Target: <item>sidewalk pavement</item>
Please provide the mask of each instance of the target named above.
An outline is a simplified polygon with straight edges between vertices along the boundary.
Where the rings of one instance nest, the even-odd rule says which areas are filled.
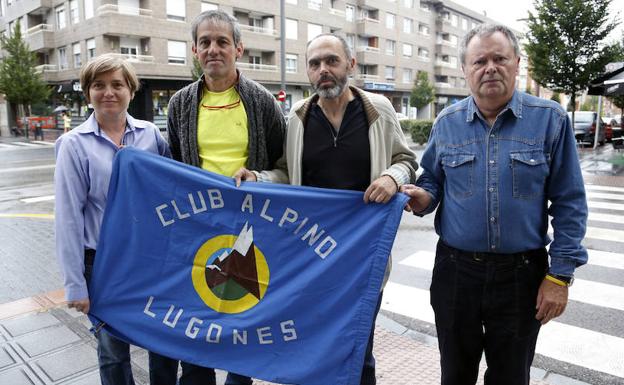
[[[97,362],[96,343],[89,331],[90,324],[86,316],[63,306],[63,291],[59,290],[0,305],[0,384],[13,385],[40,385],[46,384],[99,385]],[[377,321],[374,352],[376,357],[378,385],[434,385],[440,383],[439,357],[435,338],[411,331],[380,314]],[[137,385],[149,385],[147,351],[133,346],[132,351],[133,369]],[[550,377],[559,377],[539,369],[533,369],[531,385],[548,385]],[[226,374],[218,370],[217,383],[222,385]],[[483,364],[478,384],[483,384]],[[254,381],[255,384],[271,385],[263,381]],[[560,380],[551,384],[563,384]]]

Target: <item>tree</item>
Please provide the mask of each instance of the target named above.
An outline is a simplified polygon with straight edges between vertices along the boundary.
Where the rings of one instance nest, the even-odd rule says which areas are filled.
[[[13,32],[10,36],[0,36],[0,45],[5,52],[5,56],[0,63],[0,92],[5,94],[7,99],[13,107],[17,109],[15,116],[18,118],[30,115],[30,106],[35,103],[47,100],[51,90],[43,80],[35,68],[37,64],[37,59],[35,53],[31,52],[27,44],[23,41],[21,31],[19,20],[15,25]]]
[[[541,86],[569,95],[571,105],[575,106],[577,93],[586,89],[590,81],[603,72],[605,66],[619,55],[621,48],[619,44],[607,44],[603,42],[609,33],[617,24],[617,20],[609,21],[609,7],[612,0],[535,0],[535,13],[529,12],[526,52],[528,53],[532,76]]]
[[[193,55],[193,67],[191,71],[191,75],[193,80],[194,81],[198,80],[203,74],[203,70],[197,58]]]
[[[622,122],[624,118],[624,95],[619,95],[611,98],[612,101],[614,105],[621,109],[621,113],[620,122]]]
[[[435,90],[434,86],[430,84],[427,72],[419,71],[413,88],[410,97],[410,106],[420,109],[426,106],[431,103],[434,99],[435,95]]]
[[[553,94],[550,99],[560,104],[561,102],[560,94],[556,92],[554,93]]]

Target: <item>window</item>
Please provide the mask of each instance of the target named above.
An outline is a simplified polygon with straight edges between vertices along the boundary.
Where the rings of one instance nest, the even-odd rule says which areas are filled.
[[[394,29],[395,27],[395,23],[396,17],[394,14],[390,13],[386,13],[386,27],[389,29]]]
[[[218,5],[216,4],[204,1],[202,1],[201,6],[201,12],[203,12],[213,10],[218,10]]]
[[[317,10],[321,10],[322,8],[322,0],[308,0],[308,8],[310,9]]]
[[[68,65],[66,53],[66,49],[67,48],[63,47],[58,49],[58,58],[59,68],[60,70],[67,69]]]
[[[285,59],[286,64],[285,71],[288,73],[297,73],[297,58],[298,58],[296,54],[286,54]]]
[[[425,12],[430,12],[430,5],[421,1],[420,4],[420,9]]]
[[[454,14],[451,14],[450,17],[451,25],[455,27],[459,26],[458,25],[458,15]]]
[[[385,53],[388,55],[395,55],[396,43],[394,40],[386,40],[386,49]]]
[[[95,39],[91,38],[93,39],[90,39],[86,40],[87,56],[87,60],[89,60],[93,59],[96,55],[95,47],[96,49],[95,43]]]
[[[139,52],[140,42],[139,38],[120,37],[120,53],[124,55],[129,59],[136,59]]]
[[[81,56],[81,50],[80,43],[75,43],[72,45],[73,55],[73,64],[74,68],[78,68],[82,65]]]
[[[167,19],[171,20],[184,21],[185,19],[185,12],[186,4],[185,0],[166,0],[166,7]]]
[[[56,21],[57,25],[57,29],[64,29],[66,26],[66,22],[65,11],[64,6],[60,6],[56,8],[55,7]]]
[[[468,28],[468,20],[466,18],[462,18],[462,28],[463,30],[467,30]]]
[[[428,59],[429,57],[429,51],[425,48],[419,47],[418,50],[418,55],[420,58],[424,58]]]
[[[409,8],[413,8],[413,0],[404,0],[403,2],[405,7]]]
[[[262,65],[262,57],[258,55],[249,54],[249,58],[248,62],[253,66],[250,67],[254,68],[259,65]]]
[[[346,34],[346,39],[347,43],[351,50],[352,51],[354,51],[355,47],[355,35],[353,34]]]
[[[322,25],[310,23],[308,23],[308,41],[312,40],[315,37],[321,34],[322,34]]]
[[[409,18],[404,18],[403,27],[403,32],[406,33],[412,33],[413,29],[413,19]]]
[[[186,65],[186,42],[180,41],[168,41],[168,64],[177,64]]]
[[[411,69],[403,69],[403,83],[410,84],[413,82],[413,73]]]
[[[355,6],[348,4],[345,7],[345,19],[350,22],[354,21],[355,17]]]
[[[285,37],[288,39],[298,40],[298,21],[293,19],[286,19],[286,30]]]
[[[428,26],[424,24],[419,24],[419,30],[418,30],[420,34],[425,35],[429,35],[430,31]]]
[[[85,19],[88,19],[93,17],[94,15],[94,6],[93,1],[95,0],[84,0],[84,7]]]
[[[410,57],[412,56],[412,46],[411,44],[403,43],[403,56]]]
[[[70,0],[69,4],[70,8],[70,20],[72,24],[76,24],[79,23],[80,19],[79,20],[78,1],[76,0]]]
[[[386,66],[385,69],[385,79],[390,80],[394,80],[395,76],[395,67],[393,66]]]

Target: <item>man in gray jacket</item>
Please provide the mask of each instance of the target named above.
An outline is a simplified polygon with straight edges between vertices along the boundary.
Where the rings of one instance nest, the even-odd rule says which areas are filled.
[[[332,34],[322,34],[309,41],[306,56],[308,77],[316,94],[295,104],[289,114],[285,152],[275,168],[259,172],[242,168],[235,175],[237,186],[242,180],[275,182],[328,188],[364,191],[363,199],[367,202],[386,203],[396,194],[401,186],[414,180],[417,166],[414,153],[409,149],[392,105],[385,96],[369,93],[348,85],[348,77],[354,70],[356,64],[348,44],[342,37]],[[373,334],[371,330],[360,385],[376,385],[374,358],[372,354]],[[380,294],[377,311],[381,302]]]
[[[235,18],[221,11],[206,11],[197,16],[192,25],[193,53],[198,60],[204,73],[200,79],[177,92],[169,102],[167,131],[172,157],[176,160],[230,177],[241,167],[259,171],[272,168],[281,156],[284,137],[285,120],[274,97],[259,84],[244,77],[236,68],[236,62],[243,54],[240,28]],[[176,383],[178,361],[155,354],[150,354],[150,384],[155,385],[172,385]],[[200,367],[183,362],[179,385],[215,385],[215,374],[213,369]],[[230,372],[226,380],[226,385],[251,385],[251,379]]]

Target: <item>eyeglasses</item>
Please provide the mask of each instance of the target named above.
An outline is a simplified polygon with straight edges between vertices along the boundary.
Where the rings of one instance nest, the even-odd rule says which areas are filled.
[[[219,106],[211,106],[203,104],[202,103],[202,107],[207,109],[210,110],[211,110],[232,109],[237,107],[240,105],[241,101],[240,97],[238,100],[238,101],[228,104]]]

